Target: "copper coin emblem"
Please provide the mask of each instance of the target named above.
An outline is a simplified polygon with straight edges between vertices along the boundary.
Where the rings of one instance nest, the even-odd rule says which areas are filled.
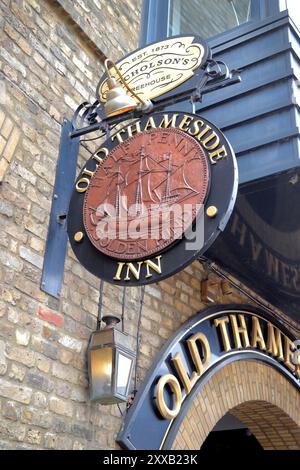
[[[199,143],[192,137],[177,129],[163,129],[159,128],[140,133],[128,139],[114,148],[104,162],[97,168],[85,195],[83,220],[88,237],[94,246],[103,253],[119,260],[144,259],[150,255],[157,254],[182,237],[183,233],[191,226],[208,192],[209,178],[209,170],[206,157]]]

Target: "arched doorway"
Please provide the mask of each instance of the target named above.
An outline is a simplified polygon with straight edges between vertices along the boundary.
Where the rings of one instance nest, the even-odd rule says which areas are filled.
[[[290,381],[281,374],[274,368],[262,362],[247,360],[239,360],[226,365],[215,373],[194,398],[179,426],[171,448],[180,450],[187,449],[193,450],[200,449],[208,436],[222,417],[228,412],[244,424],[255,437],[263,449],[283,450],[292,449],[300,449],[300,399],[298,390],[292,385]]]
[[[256,438],[246,426],[244,423],[238,420],[228,412],[216,425],[205,440],[201,447],[201,451],[216,452],[235,452],[237,448],[241,452],[253,452],[262,451],[263,448]]]
[[[209,435],[224,416],[228,413],[241,423],[246,431],[253,436],[263,449],[300,449],[300,366],[296,352],[295,338],[269,313],[251,306],[228,305],[212,307],[201,312],[183,325],[166,344],[156,359],[136,397],[125,419],[117,441],[126,449],[188,449],[195,450],[200,449]]]

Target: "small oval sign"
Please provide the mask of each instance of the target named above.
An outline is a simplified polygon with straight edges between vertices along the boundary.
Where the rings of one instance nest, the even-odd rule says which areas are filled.
[[[167,39],[163,41],[151,44],[128,55],[116,63],[127,84],[142,99],[152,99],[157,97],[170,91],[189,79],[193,76],[195,70],[202,66],[207,60],[209,49],[205,41],[198,37],[192,36],[178,36]],[[100,80],[97,89],[98,99],[102,102],[106,102],[107,82],[107,77]],[[111,75],[117,79],[119,78],[112,66],[111,71]]]

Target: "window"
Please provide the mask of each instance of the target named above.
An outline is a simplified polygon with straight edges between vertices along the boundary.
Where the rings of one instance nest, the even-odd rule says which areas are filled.
[[[168,36],[172,36],[180,34],[185,34],[194,33],[204,38],[208,38],[246,22],[249,21],[251,13],[251,0],[170,0],[169,27]]]
[[[259,21],[279,14],[288,7],[293,21],[297,12],[299,18],[300,0],[143,0],[142,23],[140,42],[141,46],[176,35],[181,35],[194,34],[208,39],[239,27],[243,28],[247,23]]]

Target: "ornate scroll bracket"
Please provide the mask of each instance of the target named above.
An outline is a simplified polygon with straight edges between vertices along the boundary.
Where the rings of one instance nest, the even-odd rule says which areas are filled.
[[[153,106],[150,112],[156,112],[180,102],[189,101],[192,103],[194,113],[195,103],[202,101],[203,95],[234,84],[241,82],[241,78],[238,70],[229,70],[228,66],[223,61],[211,59],[207,60],[200,72],[190,84],[183,91],[169,95],[163,95],[153,101]],[[135,110],[120,115],[108,118],[105,117],[102,103],[97,99],[92,103],[84,102],[79,105],[74,114],[72,119],[73,131],[70,135],[72,139],[99,130],[105,133],[113,126],[127,120],[138,119],[149,111]]]

